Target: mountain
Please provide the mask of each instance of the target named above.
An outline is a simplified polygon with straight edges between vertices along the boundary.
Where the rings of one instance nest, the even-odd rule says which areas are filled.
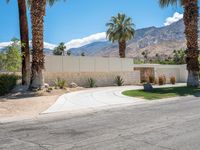
[[[179,21],[167,26],[156,28],[158,27],[152,27],[136,30],[135,36],[133,40],[127,42],[127,47],[126,51],[127,57],[142,58],[142,52],[147,51],[148,51],[148,55],[149,57],[153,57],[157,54],[164,57],[172,55],[173,51],[176,50],[181,49],[185,49],[186,48],[186,44],[184,32],[184,25],[183,20],[179,20]],[[119,56],[118,51],[118,43],[113,43],[106,41],[99,41],[77,48],[73,48],[69,50],[73,53],[71,54],[77,56],[84,52],[86,56],[102,56],[106,57],[110,56],[113,57],[117,57]],[[57,46],[52,44],[44,42],[45,51],[46,55],[52,55],[53,49]],[[4,48],[10,44],[10,42],[6,42],[8,43],[0,43],[0,50]],[[199,24],[200,26],[200,21]]]
[[[150,57],[154,57],[157,53],[161,55],[171,55],[175,49],[177,49],[186,48],[184,30],[184,25],[183,20],[179,20],[179,21],[172,24],[171,25],[158,28],[156,27],[152,27],[136,30],[136,33],[134,39],[128,42],[127,45],[126,54],[127,52],[127,57],[142,57],[141,53],[146,50],[148,51]],[[104,57],[113,56],[117,56],[118,58],[118,44],[116,43],[113,44],[107,41],[105,42],[97,42],[89,44],[79,48],[76,48],[70,49],[73,55],[81,55],[79,54],[83,52],[87,55],[92,56],[106,56]]]

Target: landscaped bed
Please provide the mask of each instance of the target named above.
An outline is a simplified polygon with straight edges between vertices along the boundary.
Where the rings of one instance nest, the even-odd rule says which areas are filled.
[[[141,98],[149,100],[154,100],[168,98],[180,96],[196,95],[200,94],[200,88],[184,87],[169,87],[165,88],[156,88],[152,90],[154,91],[149,92],[145,92],[145,91],[141,89],[142,90],[130,90],[122,92],[122,94],[127,96]]]

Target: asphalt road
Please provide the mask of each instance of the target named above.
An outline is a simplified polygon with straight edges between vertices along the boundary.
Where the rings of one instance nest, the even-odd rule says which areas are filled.
[[[162,102],[117,108],[86,114],[71,116],[64,114],[56,116],[44,116],[34,120],[30,120],[8,123],[0,124],[0,150],[45,150],[49,149],[62,150],[135,150],[200,150],[200,98],[182,98],[181,100]]]

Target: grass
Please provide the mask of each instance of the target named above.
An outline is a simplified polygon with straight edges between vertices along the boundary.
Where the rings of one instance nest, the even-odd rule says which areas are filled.
[[[200,88],[184,87],[170,87],[166,88],[156,88],[151,92],[146,92],[143,90],[131,90],[122,92],[122,94],[127,96],[141,98],[149,100],[154,100],[168,98],[180,96],[184,96],[200,94]]]

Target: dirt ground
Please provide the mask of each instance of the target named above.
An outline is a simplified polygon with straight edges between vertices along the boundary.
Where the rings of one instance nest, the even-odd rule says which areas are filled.
[[[85,89],[83,88],[78,88],[80,87],[76,88],[58,89],[55,89],[50,92],[45,91],[35,92],[15,92],[0,98],[0,122],[1,120],[1,119],[10,118],[24,117],[26,118],[33,117],[37,117],[39,114],[47,109],[56,102],[57,98],[61,95],[65,93],[77,91]]]

